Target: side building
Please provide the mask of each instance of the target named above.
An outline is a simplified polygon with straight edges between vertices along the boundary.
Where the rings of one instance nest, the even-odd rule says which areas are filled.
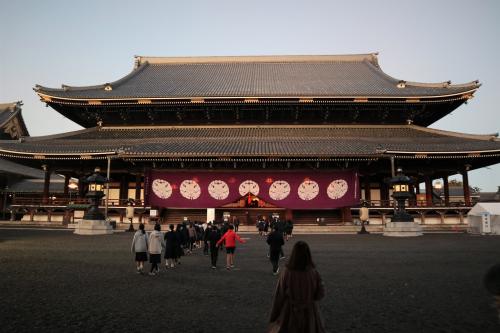
[[[13,201],[23,201],[23,197],[28,196],[30,201],[38,197],[37,204],[41,196],[45,182],[45,173],[39,168],[34,168],[2,158],[0,158],[0,192],[2,196],[0,203],[0,218],[5,220],[11,218],[11,212],[9,208]],[[18,101],[9,103],[0,103],[0,140],[17,140],[30,136],[22,115],[22,102]],[[57,192],[58,197],[62,195],[64,191],[61,182],[65,180],[61,177],[52,173],[50,181],[53,187],[52,199]],[[23,214],[19,211],[17,218],[21,218]]]

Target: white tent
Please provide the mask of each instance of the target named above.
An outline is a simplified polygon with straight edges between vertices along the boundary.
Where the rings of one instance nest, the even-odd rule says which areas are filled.
[[[467,217],[470,230],[471,233],[490,234],[500,235],[500,202],[496,202],[494,203],[477,203],[469,212]],[[491,227],[491,232],[487,232],[489,231],[485,225],[483,219],[489,217],[489,223]]]

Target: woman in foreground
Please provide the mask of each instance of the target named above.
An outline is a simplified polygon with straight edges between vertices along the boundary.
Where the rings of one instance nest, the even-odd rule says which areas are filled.
[[[317,332],[325,332],[321,318],[319,308],[317,302],[324,297],[325,293],[323,282],[313,263],[310,250],[308,244],[302,241],[298,241],[293,248],[291,256],[285,268],[279,278],[275,291],[268,330],[268,332],[285,332],[289,333],[296,332],[306,333]]]

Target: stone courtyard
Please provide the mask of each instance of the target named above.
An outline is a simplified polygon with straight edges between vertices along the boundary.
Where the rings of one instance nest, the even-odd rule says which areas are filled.
[[[79,236],[65,230],[0,229],[0,319],[2,332],[84,332],[107,331],[134,332],[265,332],[266,325],[276,279],[271,273],[271,266],[266,256],[267,247],[263,239],[254,233],[242,234],[249,242],[238,247],[233,271],[223,270],[225,257],[221,252],[218,270],[210,269],[209,258],[202,255],[201,250],[182,258],[182,265],[166,272],[164,265],[159,276],[136,275],[130,247],[132,234],[123,232],[107,236]],[[326,285],[327,295],[320,304],[326,328],[330,332],[500,332],[491,298],[482,285],[482,278],[488,267],[500,261],[500,237],[486,237],[461,234],[429,234],[416,238],[387,238],[380,235],[298,235],[286,244],[284,253],[288,255],[294,242],[299,239],[307,241],[311,247],[314,259]]]

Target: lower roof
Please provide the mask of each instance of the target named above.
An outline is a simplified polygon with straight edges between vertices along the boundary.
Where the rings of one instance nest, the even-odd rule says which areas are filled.
[[[500,154],[500,140],[493,135],[472,135],[438,130],[412,125],[395,125],[391,126],[375,125],[315,125],[305,126],[283,125],[267,126],[193,126],[133,127],[98,127],[55,135],[23,138],[19,140],[0,140],[0,155],[17,158],[43,159],[86,159],[103,158],[108,155],[124,158],[140,159],[157,158],[229,158],[265,157],[270,158],[324,158],[347,157],[379,157],[383,155],[417,155],[422,158],[431,155],[439,155],[448,156],[462,154],[472,157],[480,157],[485,155]]]

